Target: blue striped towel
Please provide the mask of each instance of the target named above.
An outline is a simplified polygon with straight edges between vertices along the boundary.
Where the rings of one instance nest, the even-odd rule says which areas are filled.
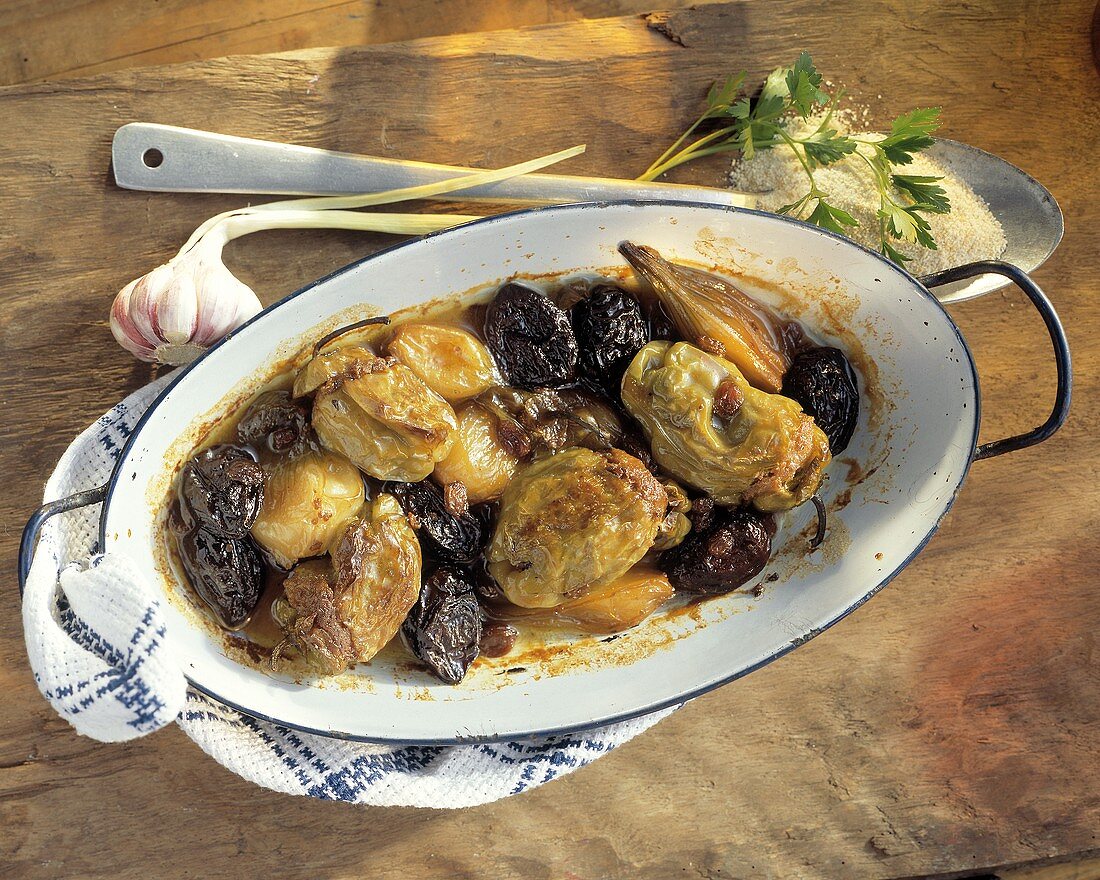
[[[291,794],[363,804],[460,808],[490,802],[531,789],[578,769],[634,737],[676,709],[671,709],[586,732],[505,743],[444,747],[368,745],[308,734],[256,719],[228,707],[189,687],[171,648],[159,600],[126,557],[98,554],[98,508],[93,506],[55,517],[45,525],[23,598],[24,632],[31,666],[40,689],[56,711],[80,733],[110,743],[144,735],[174,721],[212,758],[242,777],[264,787]],[[97,420],[69,446],[45,487],[46,501],[104,484],[137,420],[171,378],[166,376],[128,397]]]

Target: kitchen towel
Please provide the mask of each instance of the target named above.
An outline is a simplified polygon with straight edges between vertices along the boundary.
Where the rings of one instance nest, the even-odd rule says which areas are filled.
[[[236,774],[263,787],[290,794],[372,805],[458,808],[491,802],[538,786],[580,768],[657,723],[677,707],[589,731],[512,742],[441,747],[369,745],[309,734],[254,718],[222,704],[189,686],[174,655],[154,587],[142,582],[132,562],[119,554],[101,554],[98,545],[99,504],[55,516],[44,525],[27,581],[22,607],[26,647],[36,682],[51,705],[82,734],[110,743],[146,735],[174,721],[210,756]],[[45,500],[62,498],[104,484],[141,415],[172,380],[171,373],[141,389],[103,415],[69,446],[46,485]]]

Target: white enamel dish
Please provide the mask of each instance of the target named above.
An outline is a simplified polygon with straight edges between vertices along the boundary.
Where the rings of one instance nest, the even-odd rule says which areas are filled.
[[[499,216],[393,247],[330,275],[270,307],[178,375],[138,423],[105,490],[48,505],[29,522],[20,563],[25,574],[37,529],[48,515],[106,496],[101,519],[102,547],[132,556],[150,580],[168,592],[169,637],[193,686],[249,714],[307,731],[366,741],[439,744],[500,740],[584,729],[673,705],[755,670],[829,627],[888,583],[923,547],[954,500],[972,461],[1040,442],[1058,429],[1068,411],[1071,369],[1063,332],[1050,303],[1025,274],[1005,264],[983,262],[926,279],[930,286],[995,271],[1017,282],[1042,313],[1055,347],[1059,371],[1058,403],[1044,424],[1030,433],[978,448],[980,397],[975,365],[959,331],[928,289],[891,263],[851,242],[800,222],[752,211],[660,201],[560,206]],[[825,546],[811,556],[805,547],[812,506],[788,514],[775,538],[773,560],[759,579],[762,595],[740,592],[694,606],[694,613],[658,617],[608,643],[588,639],[552,659],[511,672],[506,659],[449,688],[394,658],[360,666],[340,684],[275,676],[229,658],[220,637],[197,620],[160,547],[164,495],[155,492],[188,449],[179,440],[221,413],[267,368],[297,351],[310,328],[339,325],[338,317],[382,313],[498,283],[516,274],[575,273],[625,265],[615,249],[623,239],[652,246],[666,257],[715,267],[795,316],[824,340],[848,349],[860,373],[862,417],[851,445],[832,465],[822,495],[831,512]]]

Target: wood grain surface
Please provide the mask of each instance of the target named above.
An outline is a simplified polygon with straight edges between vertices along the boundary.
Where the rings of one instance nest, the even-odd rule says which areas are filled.
[[[226,55],[282,51],[313,47],[353,46],[645,12],[655,7],[645,0],[435,0],[147,0],[7,0],[0,9],[0,85],[76,76],[141,66],[198,60]],[[664,8],[689,5],[677,0]]]
[[[13,573],[0,638],[0,874],[19,878],[193,876],[594,878],[967,876],[985,867],[1085,855],[1100,850],[1100,677],[1095,646],[1100,617],[1096,417],[1100,318],[1093,298],[1100,267],[1096,168],[1087,160],[1099,134],[1099,86],[1090,53],[1091,2],[849,3],[750,1],[670,13],[657,31],[635,17],[370,47],[243,57],[0,90],[0,286],[2,555],[12,573],[18,533],[56,459],[74,433],[152,374],[113,345],[105,318],[113,292],[167,257],[201,219],[240,202],[236,197],[141,194],[114,189],[108,171],[110,136],[125,121],[148,120],[341,149],[445,162],[498,165],[584,140],[590,148],[569,170],[627,176],[638,173],[692,117],[709,81],[743,65],[756,77],[807,47],[825,72],[871,106],[876,122],[916,105],[943,105],[947,136],[980,145],[1020,165],[1050,187],[1066,212],[1066,239],[1054,258],[1036,274],[1066,321],[1076,365],[1075,408],[1065,429],[1045,445],[975,466],[955,508],[927,550],[876,600],[781,662],[697,700],[645,735],[574,776],[499,804],[458,812],[360,808],[288,798],[258,789],[218,767],[173,727],[128,745],[102,745],[76,736],[39,696],[23,654]],[[1053,395],[1053,366],[1041,322],[1018,293],[1004,293],[952,308],[981,368],[986,440],[1027,429],[1043,417]],[[258,235],[234,246],[227,259],[267,302],[384,243],[376,237],[305,232]],[[714,163],[677,179],[717,183],[722,169]]]

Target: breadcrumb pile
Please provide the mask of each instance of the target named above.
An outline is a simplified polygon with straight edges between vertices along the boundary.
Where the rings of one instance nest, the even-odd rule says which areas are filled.
[[[1001,223],[993,216],[984,200],[946,166],[922,154],[916,154],[911,163],[900,168],[899,173],[943,177],[940,182],[950,202],[951,210],[947,215],[926,214],[939,249],[932,250],[906,242],[890,241],[900,252],[913,259],[904,266],[910,273],[920,276],[976,260],[1000,258],[1007,246]],[[807,175],[792,150],[781,146],[756,152],[752,159],[737,158],[733,163],[729,179],[733,189],[757,195],[757,208],[775,213],[782,206],[796,202],[808,191]],[[878,192],[870,170],[859,157],[849,156],[833,164],[815,169],[814,175],[818,188],[827,194],[829,203],[850,213],[860,224],[847,231],[848,237],[874,250],[879,250]],[[846,119],[833,119],[832,126],[844,132]],[[855,133],[855,136],[869,139],[883,137],[873,133]],[[812,201],[801,213],[801,218],[807,217],[815,205]],[[816,128],[817,120],[794,124]],[[910,202],[895,191],[895,195],[904,205]],[[870,147],[859,147],[864,150],[870,155]]]

